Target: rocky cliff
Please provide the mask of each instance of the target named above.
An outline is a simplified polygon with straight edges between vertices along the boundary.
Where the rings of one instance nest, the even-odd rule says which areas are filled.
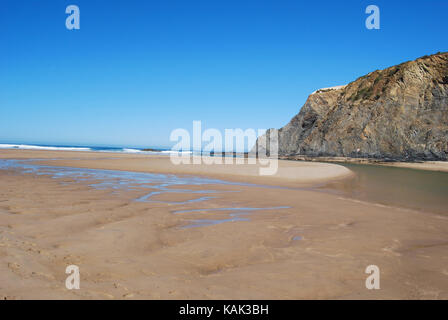
[[[364,157],[405,161],[422,160],[447,160],[448,156],[448,53],[438,53],[382,70],[372,72],[345,86],[318,90],[311,94],[298,114],[284,127],[278,130],[279,154],[285,156],[299,155],[320,156]],[[269,134],[275,129],[271,129],[266,133]]]

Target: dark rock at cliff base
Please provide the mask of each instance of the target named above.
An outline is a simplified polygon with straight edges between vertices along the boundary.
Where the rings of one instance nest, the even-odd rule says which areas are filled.
[[[425,160],[447,160],[448,156],[448,53],[438,53],[382,70],[372,72],[345,86],[322,89],[311,94],[298,114],[284,127],[278,130],[279,152],[282,156],[304,155],[309,156],[345,157],[389,159],[404,161]],[[266,152],[263,147],[266,137],[262,136],[257,142],[259,152]],[[272,129],[267,131],[267,135],[277,130]]]

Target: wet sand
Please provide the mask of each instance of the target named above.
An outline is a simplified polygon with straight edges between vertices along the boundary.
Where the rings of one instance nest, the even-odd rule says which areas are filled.
[[[8,151],[0,151],[1,159],[44,159],[37,163],[51,167],[35,167],[11,166],[0,170],[0,298],[13,299],[335,299],[448,299],[448,218],[444,215],[371,203],[316,190],[311,186],[351,176],[349,170],[327,164],[281,162],[278,177],[259,177],[236,166],[222,169],[197,166],[173,168],[161,157],[81,152]],[[65,267],[72,264],[80,266],[81,290],[65,289]],[[381,290],[369,290],[365,288],[366,266],[377,265],[381,272]],[[100,172],[96,170],[58,168],[52,166],[119,170]],[[246,185],[250,182],[263,186]]]

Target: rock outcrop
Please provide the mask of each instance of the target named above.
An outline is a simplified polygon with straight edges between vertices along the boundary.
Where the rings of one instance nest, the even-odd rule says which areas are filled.
[[[385,69],[372,72],[345,86],[322,89],[311,94],[298,114],[284,127],[278,130],[279,154],[283,156],[305,155],[312,156],[371,158],[405,161],[424,160],[447,160],[448,156],[448,53],[439,53]],[[268,135],[275,129],[267,130]],[[260,137],[259,142],[267,138]]]

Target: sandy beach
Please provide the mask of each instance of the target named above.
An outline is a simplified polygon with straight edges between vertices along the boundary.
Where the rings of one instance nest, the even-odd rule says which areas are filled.
[[[18,151],[10,150],[1,150],[0,158],[9,159],[40,159],[37,163],[45,165],[71,166],[81,168],[86,168],[116,170],[139,172],[166,173],[180,175],[191,175],[209,177],[246,183],[265,184],[279,186],[307,186],[330,180],[347,178],[352,175],[351,171],[341,166],[331,164],[308,162],[278,161],[278,169],[275,175],[261,176],[259,172],[259,167],[268,167],[268,164],[256,165],[246,163],[242,164],[197,164],[184,164],[173,164],[168,156],[145,155],[118,153],[90,152],[50,151],[22,150]]]
[[[283,157],[284,160],[288,159],[289,160],[309,161],[318,162],[333,163],[364,164],[368,164],[379,165],[389,167],[396,167],[413,169],[430,171],[443,172],[448,172],[448,161],[430,161],[408,162],[402,162],[398,161],[388,162],[378,159],[362,158],[336,157],[319,157],[297,156],[292,156],[290,157]]]
[[[278,173],[271,177],[260,177],[255,165],[172,165],[168,157],[132,154],[18,150],[0,150],[0,161],[9,160],[0,174],[0,299],[349,299],[448,299],[448,252],[447,248],[448,216],[361,201],[318,190],[315,186],[342,179],[348,179],[354,174],[345,167],[329,163],[280,161]],[[78,291],[65,288],[65,267],[74,264],[80,267],[81,287]],[[366,290],[366,267],[370,265],[379,266],[381,273],[381,290]]]
[[[417,163],[404,163],[406,162],[391,163],[386,165],[397,167],[408,168],[422,170],[437,171],[444,172],[448,172],[448,162],[438,161],[423,161],[425,162]]]

